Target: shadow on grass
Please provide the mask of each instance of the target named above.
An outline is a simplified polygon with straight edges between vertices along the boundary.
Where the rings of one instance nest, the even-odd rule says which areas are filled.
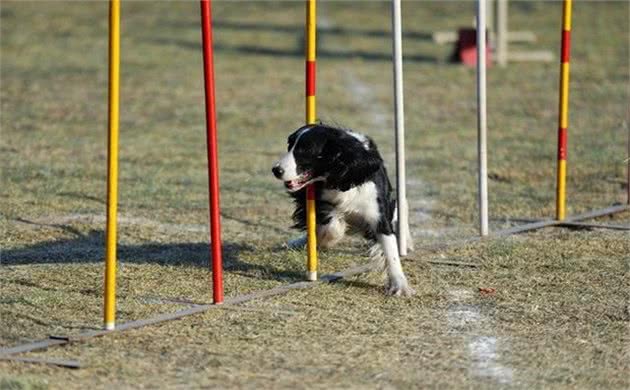
[[[367,282],[368,281],[350,279],[346,280],[347,279],[342,279],[334,283],[340,283],[345,286],[353,288],[364,291],[372,291],[377,293],[381,293],[386,290],[382,284]],[[383,275],[383,283],[385,278]]]
[[[304,25],[282,25],[269,23],[234,21],[216,21],[213,25],[213,29],[217,31],[218,38],[213,44],[214,50],[245,55],[303,58],[305,49]],[[331,26],[318,26],[317,33],[317,57],[322,58],[339,59],[358,58],[368,61],[392,61],[392,52],[379,52],[353,49],[343,50],[330,50],[322,43],[330,37],[337,36],[360,36],[378,39],[391,38],[391,31],[378,29],[361,29]],[[221,30],[281,33],[291,36],[295,39],[295,48],[273,48],[260,45],[227,45],[221,42],[220,36]],[[201,51],[201,42],[159,37],[147,37],[145,41],[162,45],[173,45],[181,48]],[[416,31],[404,31],[402,35],[405,39],[424,40],[429,41],[433,39],[432,34],[428,32]],[[435,63],[440,62],[436,57],[405,53],[404,60],[414,62],[428,62]],[[199,25],[195,23],[176,23],[164,22],[172,27],[181,28],[199,29]]]
[[[223,21],[218,21],[213,24],[213,28],[240,31],[257,31],[278,32],[294,34],[304,34],[304,25],[281,25],[265,23],[251,23],[239,21]],[[361,36],[380,38],[391,38],[391,31],[378,29],[361,29],[332,26],[318,26],[317,34],[322,35]],[[432,40],[432,34],[428,32],[416,31],[404,31],[402,35],[405,39]],[[194,28],[199,28],[197,24]]]
[[[79,192],[58,192],[57,195],[76,199],[93,201],[100,204],[104,205],[106,204],[106,200],[98,197],[89,195]]]
[[[254,23],[241,21],[219,20],[213,22],[213,29],[216,31],[224,30],[269,32],[293,34],[304,34],[305,25],[284,25],[259,22]],[[317,34],[320,36],[332,35],[341,36],[358,36],[380,38],[391,38],[391,30],[373,29],[365,29],[331,26],[320,26],[317,27]],[[430,32],[422,31],[402,31],[402,38],[432,41],[434,35]],[[199,22],[179,22],[178,21],[163,21],[162,24],[172,27],[199,30]]]
[[[265,47],[258,45],[235,45],[231,46],[215,43],[215,49],[230,52],[247,55],[265,55],[277,57],[303,57],[305,48],[304,25],[281,25],[266,23],[250,23],[239,21],[219,21],[213,25],[218,30],[256,31],[261,32],[275,32],[286,33],[294,36],[296,40],[295,49],[281,49]],[[391,38],[391,31],[376,29],[361,29],[332,26],[319,26],[317,33],[317,54],[319,58],[339,59],[358,58],[368,61],[391,61],[392,53],[388,52],[384,53],[361,50],[333,50],[326,48],[323,42],[332,36],[359,36],[377,38]],[[437,58],[421,55],[406,53],[404,57],[405,61],[420,62],[438,62]],[[432,34],[427,32],[421,32],[405,31],[402,36],[408,39],[432,40]],[[200,50],[200,46],[196,44],[196,49]]]
[[[245,55],[281,57],[300,58],[304,58],[304,52],[303,39],[299,39],[295,49],[275,48],[267,47],[256,45],[228,45],[216,43],[214,45],[215,52],[224,52]],[[385,53],[373,52],[362,50],[335,50],[320,48],[318,46],[317,53],[318,58],[335,59],[349,59],[356,58],[368,61],[392,61],[392,53]],[[186,49],[201,51],[201,42],[167,38],[146,38],[147,42],[163,45],[171,45]],[[422,62],[437,63],[440,61],[436,57],[421,55],[405,54],[404,61],[409,62]]]
[[[16,249],[2,250],[0,263],[2,266],[47,264],[51,265],[62,264],[104,263],[105,253],[105,233],[101,230],[93,230],[86,234],[82,234],[70,228],[65,230],[75,235],[75,238],[46,241],[22,248]],[[117,255],[118,261],[129,264],[155,264],[173,266],[188,266],[209,267],[210,255],[209,245],[205,243],[149,243],[135,245],[119,244]],[[236,243],[223,243],[223,256],[224,270],[242,275],[273,280],[302,280],[302,273],[277,268],[273,266],[249,263],[241,260],[241,253],[255,252],[256,248],[246,244]]]
[[[304,57],[304,26],[279,25],[264,23],[253,23],[230,21],[219,21],[213,26],[219,30],[256,31],[288,33],[296,36],[296,50],[290,50],[274,49],[251,45],[231,46],[220,45],[216,46],[217,50],[229,51],[244,54],[279,56],[292,57]],[[325,48],[322,42],[331,36],[358,36],[378,38],[391,38],[391,31],[376,29],[358,29],[332,26],[328,27],[319,26],[317,33],[317,55],[321,58],[343,59],[350,58],[359,58],[370,61],[391,61],[392,53],[381,53],[362,50],[332,50]],[[403,38],[421,40],[432,40],[432,34],[427,32],[408,31],[403,33]],[[419,62],[437,62],[437,58],[420,55],[411,55],[406,53],[404,59],[408,61]]]

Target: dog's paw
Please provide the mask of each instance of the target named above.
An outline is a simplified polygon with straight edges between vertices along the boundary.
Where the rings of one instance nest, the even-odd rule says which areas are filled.
[[[409,286],[407,280],[403,278],[401,279],[394,279],[390,278],[386,286],[386,293],[391,296],[404,296],[409,297],[415,295],[415,290]]]
[[[285,246],[289,249],[298,250],[302,249],[306,246],[307,242],[307,240],[306,236],[301,236],[294,239],[289,240]]]

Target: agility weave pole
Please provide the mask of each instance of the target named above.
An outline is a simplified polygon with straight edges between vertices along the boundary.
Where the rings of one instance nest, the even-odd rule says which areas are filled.
[[[115,328],[116,308],[117,230],[118,166],[119,109],[120,63],[120,0],[110,0],[109,19],[109,80],[108,88],[109,92],[108,103],[108,164],[107,189],[106,251],[104,287],[104,328],[110,330]]]
[[[486,0],[477,0],[477,25],[476,29],[477,63],[477,117],[478,139],[478,190],[479,226],[480,236],[488,236],[488,195],[487,172],[487,121],[486,76]]]
[[[400,256],[407,256],[407,238],[409,234],[408,211],[408,204],[406,196],[405,148],[405,132],[403,80],[402,47],[401,4],[401,0],[392,0],[392,27],[393,65],[394,89],[394,109],[396,156],[397,218],[398,228],[397,226],[399,252]]]
[[[561,48],[560,82],[559,93],[559,116],[558,139],[557,172],[556,199],[556,220],[564,220],[566,212],[566,172],[567,152],[569,88],[570,54],[571,17],[572,9],[572,0],[563,0],[563,6]]]
[[[214,304],[222,304],[224,299],[223,282],[222,249],[220,219],[218,158],[215,87],[214,76],[212,28],[211,0],[200,0],[204,72],[205,107],[206,113],[206,130],[208,173],[209,205],[210,243],[211,247],[213,300]]]
[[[305,46],[305,114],[306,124],[314,124],[316,120],[316,0],[306,0]],[[317,248],[316,225],[315,192],[315,185],[309,185],[306,189],[307,252],[307,271],[306,276],[307,280],[312,281],[317,280],[318,257]]]

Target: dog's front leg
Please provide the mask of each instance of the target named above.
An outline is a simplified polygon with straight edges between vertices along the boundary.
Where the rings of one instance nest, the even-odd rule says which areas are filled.
[[[382,248],[385,258],[387,267],[388,281],[386,288],[388,294],[396,296],[412,296],[415,292],[408,284],[407,280],[403,272],[398,250],[396,236],[393,234],[378,234],[377,239]]]

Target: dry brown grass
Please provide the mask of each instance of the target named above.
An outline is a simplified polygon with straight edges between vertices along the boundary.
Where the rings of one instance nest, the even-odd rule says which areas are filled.
[[[434,248],[476,234],[474,71],[446,63],[451,47],[438,47],[425,37],[432,31],[469,25],[474,7],[470,2],[405,2],[405,78],[412,229],[419,248],[403,264],[418,294],[410,299],[390,299],[383,294],[382,275],[373,273],[231,308],[217,309],[181,320],[23,355],[78,360],[84,367],[78,370],[0,360],[0,388],[216,388],[628,388],[630,238],[627,232],[550,229],[504,239]],[[55,334],[77,334],[101,325],[105,191],[106,3],[1,2],[1,189],[0,346],[10,346]],[[197,2],[123,2],[123,63],[118,320],[124,322],[185,308],[171,299],[209,302],[205,154]],[[282,243],[294,234],[289,229],[290,203],[268,169],[284,148],[285,134],[302,122],[302,2],[218,2],[214,5],[226,295],[235,296],[302,280],[304,253],[282,249]],[[575,3],[569,153],[569,212],[575,213],[625,201],[628,118],[628,3],[579,2]],[[503,217],[547,217],[553,214],[557,71],[556,63],[492,68],[489,75],[490,208],[493,230],[510,226]],[[320,32],[318,71],[319,113],[322,119],[353,127],[374,137],[393,168],[389,23],[387,3],[325,2],[319,12],[332,26]],[[540,38],[535,48],[558,50],[560,9],[559,3],[513,2],[510,23],[516,29],[532,28]],[[321,273],[330,273],[367,261],[363,242],[353,239],[340,248],[321,253]],[[630,212],[603,220],[629,224]],[[466,267],[438,264],[446,261],[464,263]]]

